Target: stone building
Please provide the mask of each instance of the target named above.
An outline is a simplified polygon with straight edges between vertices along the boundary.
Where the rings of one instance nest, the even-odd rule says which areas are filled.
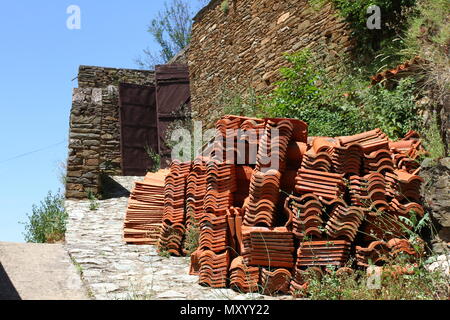
[[[118,99],[118,87],[120,82],[132,83],[143,85],[153,85],[155,81],[154,71],[148,71],[106,68],[87,66],[80,66],[78,77],[78,88],[74,88],[70,119],[69,152],[67,167],[66,198],[85,198],[88,190],[98,194],[101,168],[108,170],[113,174],[121,174],[120,135]]]
[[[283,53],[292,53],[308,47],[331,74],[337,66],[336,61],[350,51],[352,46],[349,29],[329,3],[322,6],[311,6],[309,0],[292,0],[288,1],[268,0],[226,0],[230,7],[226,11],[222,0],[213,0],[194,17],[191,41],[188,56],[191,86],[192,109],[196,118],[212,121],[220,115],[216,102],[223,87],[227,87],[237,91],[252,88],[258,93],[266,93],[273,89],[275,83],[279,78],[279,69],[287,64]]]
[[[146,148],[164,157],[168,152],[163,139],[169,123],[177,116],[171,114],[185,104],[189,105],[189,78],[186,65],[177,64],[169,65],[157,66],[155,71],[120,69],[85,66],[79,67],[78,87],[73,90],[72,107],[70,117],[69,150],[67,165],[66,190],[66,198],[86,198],[88,191],[98,195],[101,191],[101,173],[109,175],[144,175],[153,161]]]

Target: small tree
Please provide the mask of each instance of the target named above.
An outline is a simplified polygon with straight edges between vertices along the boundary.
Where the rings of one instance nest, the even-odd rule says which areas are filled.
[[[68,215],[64,207],[64,196],[58,191],[54,196],[50,190],[43,201],[41,201],[40,206],[33,205],[32,210],[32,214],[27,216],[29,220],[25,223],[25,231],[24,236],[26,241],[32,243],[55,243],[64,240],[66,228],[66,223]]]
[[[159,45],[161,49],[157,52],[149,48],[144,50],[145,58],[143,59],[140,58],[135,61],[140,67],[144,68],[153,69],[155,65],[166,63],[189,44],[191,32],[193,15],[190,3],[185,0],[170,0],[170,3],[165,2],[165,6],[164,10],[158,13],[157,17],[152,20],[149,26],[148,31]]]

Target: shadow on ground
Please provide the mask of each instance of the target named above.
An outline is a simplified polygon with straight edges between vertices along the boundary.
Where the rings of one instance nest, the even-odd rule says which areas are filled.
[[[111,177],[107,175],[102,175],[101,179],[102,191],[102,199],[105,200],[115,198],[125,197],[129,197],[130,195],[130,191],[125,188]]]
[[[0,300],[21,300],[20,296],[3,267],[1,263],[0,264]]]

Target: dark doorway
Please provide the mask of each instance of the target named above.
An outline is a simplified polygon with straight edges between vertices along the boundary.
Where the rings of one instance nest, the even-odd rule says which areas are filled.
[[[190,100],[189,71],[186,65],[173,64],[156,66],[155,74],[156,86],[145,86],[122,83],[119,87],[119,94],[121,141],[122,171],[124,176],[143,176],[157,164],[164,168],[170,164],[171,156],[171,148],[166,142],[172,124],[176,121],[183,121],[190,117]]]
[[[168,130],[174,121],[179,121],[183,122],[186,118],[190,117],[190,94],[189,73],[187,65],[174,64],[170,65],[160,65],[156,66],[156,88],[157,92],[156,96],[158,112],[158,120],[159,150],[163,163],[170,162],[171,154],[171,150],[165,141],[168,137]]]

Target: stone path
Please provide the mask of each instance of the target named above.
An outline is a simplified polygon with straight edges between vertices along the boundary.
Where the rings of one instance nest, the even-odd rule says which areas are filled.
[[[231,290],[216,290],[198,285],[198,277],[188,275],[189,265],[189,258],[181,257],[175,257],[165,258],[158,255],[155,247],[146,245],[140,246],[125,244],[122,239],[124,217],[128,199],[124,197],[99,202],[99,208],[95,212],[89,209],[90,201],[66,201],[69,218],[66,235],[66,248],[71,256],[81,268],[83,275],[83,279],[90,291],[91,296],[96,299],[222,299],[235,298],[239,294]]]
[[[190,299],[194,300],[233,299],[243,300],[248,299],[274,299],[257,294],[240,294],[230,289],[214,289],[198,285],[198,276],[192,276],[188,275],[190,259],[185,257],[173,257],[167,258],[159,256],[154,246],[142,245],[127,245],[123,240],[123,224],[128,201],[127,192],[120,192],[121,189],[131,190],[134,181],[144,179],[141,177],[111,177],[121,188],[116,185],[110,194],[125,195],[121,197],[98,201],[99,207],[94,211],[90,211],[90,201],[66,200],[65,204],[69,217],[66,234],[66,249],[82,271],[82,278],[89,291],[90,296],[94,299],[171,299]],[[291,299],[291,297],[278,297],[278,299]]]
[[[0,300],[84,300],[89,298],[80,278],[79,274],[70,259],[63,245],[55,244],[36,244],[14,243],[0,243]]]

